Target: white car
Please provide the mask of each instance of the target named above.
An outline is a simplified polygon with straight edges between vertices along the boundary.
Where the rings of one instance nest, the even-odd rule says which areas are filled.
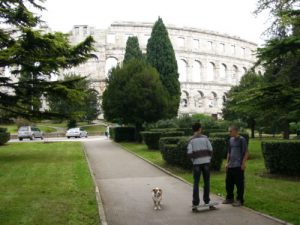
[[[86,137],[87,139],[88,135],[87,131],[86,131],[81,128],[70,128],[72,129],[67,130],[66,135],[67,138],[75,137],[76,138]]]
[[[18,139],[21,141],[26,138],[30,138],[28,139],[32,140],[36,138],[40,138],[43,139],[43,135],[44,135],[42,131],[38,128],[30,126],[23,126],[19,128],[18,133]]]

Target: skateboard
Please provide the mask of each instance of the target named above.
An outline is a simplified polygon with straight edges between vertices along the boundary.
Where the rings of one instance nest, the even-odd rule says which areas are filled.
[[[210,211],[211,210],[215,210],[216,208],[215,206],[219,204],[219,202],[211,202],[208,204],[200,204],[197,208],[193,208],[192,211],[194,212],[198,212],[200,211],[199,208],[203,208],[208,207]],[[212,206],[214,207],[211,207]]]

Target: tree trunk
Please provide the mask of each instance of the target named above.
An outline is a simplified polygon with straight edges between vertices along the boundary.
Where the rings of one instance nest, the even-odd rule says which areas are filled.
[[[289,126],[289,122],[285,122],[284,125],[283,129],[284,127],[283,134],[283,139],[289,139],[290,133]]]
[[[141,124],[135,124],[135,141],[141,143],[142,141],[142,137],[140,133],[142,130],[143,129]]]
[[[255,120],[252,120],[250,125],[251,131],[251,138],[255,138],[255,128],[256,124]]]

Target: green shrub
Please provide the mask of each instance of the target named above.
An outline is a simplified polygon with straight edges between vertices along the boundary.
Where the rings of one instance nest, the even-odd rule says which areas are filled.
[[[211,169],[216,171],[220,171],[222,164],[223,159],[226,151],[226,141],[222,138],[209,138],[210,141],[213,147],[213,154],[211,162]]]
[[[112,139],[116,142],[124,142],[122,141],[134,142],[135,140],[135,128],[133,127],[110,127],[110,134]]]
[[[166,145],[173,144],[177,145],[180,139],[184,138],[182,137],[163,137],[159,139],[159,149],[163,155],[164,150],[164,146]]]
[[[157,150],[159,149],[159,141],[161,137],[172,137],[183,136],[184,133],[181,131],[169,131],[165,130],[165,132],[161,131],[162,132],[154,131],[149,131],[141,132],[143,139],[144,143],[148,146],[148,149]]]
[[[290,175],[295,175],[300,176],[300,141],[264,141],[262,144],[262,151],[265,162],[266,167],[270,173],[274,173]]]
[[[4,145],[6,143],[10,140],[10,133],[6,132],[0,132],[0,145]]]
[[[4,133],[7,132],[7,128],[4,128],[0,127],[0,133]]]
[[[159,140],[161,136],[162,132],[154,131],[143,131],[145,132],[141,132],[142,137],[144,142],[148,147],[148,149],[154,149],[152,150],[159,149]]]
[[[187,148],[188,142],[190,138],[188,137],[179,137],[175,138],[162,138],[160,141],[160,148],[162,155],[163,159],[168,163],[172,165],[176,165],[186,169],[191,169],[192,167],[192,163],[190,159],[188,158],[187,153]],[[225,145],[225,140],[222,138],[212,138],[210,140],[213,147],[213,154],[211,162],[211,169],[219,171],[221,168],[222,162],[225,149],[224,147]]]

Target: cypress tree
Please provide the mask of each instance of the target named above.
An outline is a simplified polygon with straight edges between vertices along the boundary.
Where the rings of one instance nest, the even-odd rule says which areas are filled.
[[[172,117],[177,116],[178,109],[180,100],[180,87],[178,69],[177,63],[174,50],[172,44],[168,35],[168,32],[161,18],[158,18],[153,27],[150,39],[148,40],[147,47],[147,60],[152,66],[156,68],[160,75],[160,78],[169,95],[169,108],[168,112],[167,117]]]
[[[141,59],[143,55],[142,56],[142,52],[139,46],[138,38],[135,36],[131,36],[133,37],[128,37],[126,44],[125,56],[124,57],[123,63],[128,63],[130,60],[135,59]]]

